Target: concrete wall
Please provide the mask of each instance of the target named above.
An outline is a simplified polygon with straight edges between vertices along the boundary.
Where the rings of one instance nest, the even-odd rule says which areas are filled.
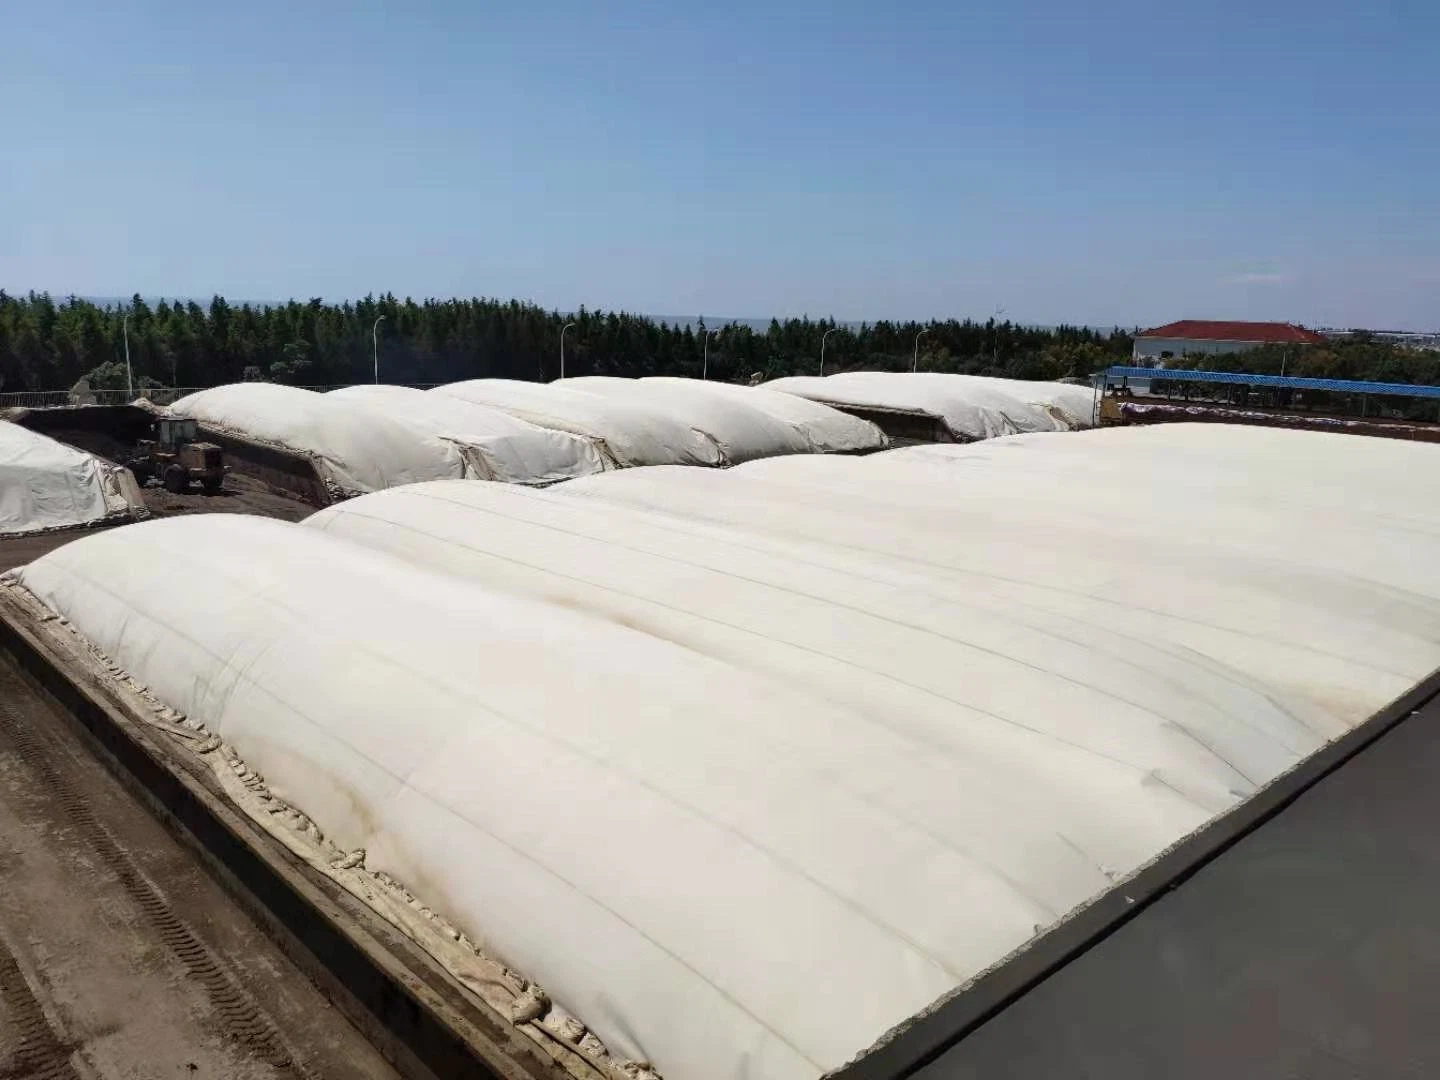
[[[201,437],[222,447],[226,464],[238,473],[249,476],[271,487],[318,508],[327,507],[335,501],[311,459],[303,455],[207,428],[201,425],[199,431]]]
[[[88,432],[106,435],[132,449],[136,440],[148,437],[155,415],[141,408],[126,404],[114,406],[91,406],[19,409],[12,418],[14,422],[30,430],[45,434]]]

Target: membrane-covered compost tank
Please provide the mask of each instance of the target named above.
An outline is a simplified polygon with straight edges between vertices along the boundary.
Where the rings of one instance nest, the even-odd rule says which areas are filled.
[[[0,420],[0,537],[97,525],[146,515],[143,498],[130,473],[122,467],[16,424]]]
[[[1092,424],[1094,405],[1092,388],[1054,382],[1028,381],[943,373],[858,371],[825,376],[792,376],[767,382],[760,388],[834,406],[882,413],[891,412],[936,418],[943,423],[954,441],[973,441],[1011,434],[1089,428]]]
[[[1440,449],[1395,441],[1210,424],[1019,436],[850,457],[791,454],[720,471],[662,467],[605,472],[544,490],[457,480],[403,486],[328,508],[299,525],[221,515],[128,526],[60,548],[11,577],[159,699],[218,737],[353,860],[343,864],[401,883],[492,957],[544,990],[514,1014],[613,1066],[646,1061],[667,1078],[814,1078],[855,1058],[907,1020],[1007,958],[1408,690],[1440,663]]]
[[[620,401],[558,383],[544,384],[502,379],[478,379],[442,385],[426,392],[434,395],[450,397],[496,409],[538,426],[572,433],[597,441],[616,467],[674,464],[715,467],[727,464],[716,439],[657,406],[643,402]]]
[[[588,376],[544,384],[498,379],[479,379],[436,387],[428,394],[496,409],[533,425],[592,438],[618,467],[669,465],[729,466],[772,456],[809,453],[866,452],[885,448],[888,440],[875,425],[821,404],[766,390],[698,380],[675,378],[635,379]]]
[[[272,447],[310,459],[331,494],[342,497],[366,493],[406,483],[467,476],[466,460],[456,443],[443,437],[435,427],[386,413],[372,403],[290,386],[253,382],[213,387],[182,397],[166,410],[170,416],[194,420],[204,429]]]
[[[693,394],[705,394],[724,397],[747,405],[798,429],[810,445],[811,451],[819,453],[868,452],[888,448],[888,438],[872,423],[830,407],[792,394],[780,393],[761,387],[751,387],[722,382],[658,376],[639,379],[640,385],[665,387]]]
[[[419,425],[456,445],[466,460],[467,474],[472,478],[522,484],[543,485],[606,470],[610,466],[599,445],[591,439],[530,424],[501,411],[456,398],[430,394],[410,387],[377,384],[354,386],[332,391],[326,397],[331,400],[358,402]]]

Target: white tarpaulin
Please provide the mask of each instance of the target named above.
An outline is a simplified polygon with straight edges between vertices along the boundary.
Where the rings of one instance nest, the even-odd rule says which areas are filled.
[[[1141,640],[1164,640],[1273,680],[1288,679],[1342,713],[1348,697],[1368,711],[1376,693],[1393,695],[1411,679],[1414,646],[1380,632],[1356,636],[1354,627],[1373,610],[1429,628],[1430,609],[1412,599],[1386,602],[1379,586],[1350,586],[1352,572],[1408,593],[1432,579],[1428,569],[1410,566],[1416,541],[1410,519],[1425,510],[1413,474],[1427,466],[1434,448],[1397,441],[1213,425],[1169,425],[1011,438],[972,445],[914,447],[848,462],[819,457],[753,463],[736,470],[731,484],[651,469],[600,487],[586,479],[570,493],[785,537],[844,546],[857,552],[935,567],[961,589],[1034,608],[1047,617],[1079,602],[1090,615]],[[1216,551],[1233,551],[1250,561],[1232,568]]]
[[[670,1080],[812,1078],[836,1066],[1399,695],[1440,664],[1440,535],[1439,448],[1422,444],[1244,428],[1172,426],[1013,438],[855,457],[785,456],[724,471],[640,468],[587,477],[547,490],[452,482],[399,488],[324,511],[302,526],[221,515],[136,526],[70,544],[19,572],[23,584],[159,697],[219,734],[345,848],[365,847],[369,866],[393,874],[586,1022],[618,1054],[653,1061]]]
[[[618,466],[628,466],[668,464],[714,466],[726,464],[719,447],[710,436],[652,406],[612,400],[596,394],[554,385],[499,379],[479,379],[440,386],[427,393],[455,397],[497,409],[539,426],[575,433],[598,441]]]
[[[838,406],[890,409],[941,417],[959,440],[977,440],[1018,433],[1064,430],[1072,426],[1044,405],[1034,392],[1017,392],[1015,381],[938,373],[908,373],[861,371],[821,377],[801,376],[782,378],[763,384],[764,388]]]
[[[883,432],[870,422],[821,404],[790,394],[778,393],[759,387],[750,387],[720,382],[669,377],[647,377],[639,381],[645,385],[679,386],[692,392],[715,395],[742,402],[773,418],[797,428],[806,439],[812,452],[820,453],[873,451],[886,448],[888,441]]]
[[[656,410],[712,437],[728,465],[771,456],[812,452],[811,442],[798,426],[776,418],[743,401],[695,389],[697,384],[689,380],[654,382],[622,378],[589,376],[558,381],[554,386],[593,394],[623,405]]]
[[[177,400],[168,410],[170,415],[194,420],[211,429],[290,450],[313,459],[326,482],[346,495],[374,491],[405,483],[466,476],[466,465],[458,447],[425,427],[385,413],[372,405],[284,385],[254,382],[228,385],[200,391]]]
[[[603,471],[608,464],[594,440],[528,423],[501,411],[456,398],[430,394],[410,387],[383,385],[359,385],[332,391],[327,397],[378,407],[390,415],[397,416],[457,444],[466,457],[469,472],[476,478],[516,484],[545,484]]]
[[[998,389],[1028,404],[1043,408],[1055,418],[1063,429],[1078,430],[1092,427],[1094,423],[1095,399],[1093,387],[1041,380],[1023,380],[974,376],[954,376],[958,378],[974,379],[992,384]]]
[[[127,470],[15,424],[0,421],[0,536],[93,524],[143,511],[143,502]]]

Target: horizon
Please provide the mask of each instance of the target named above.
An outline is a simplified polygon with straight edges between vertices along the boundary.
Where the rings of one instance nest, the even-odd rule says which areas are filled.
[[[1337,0],[1183,3],[1159,11],[1133,0],[1081,12],[1058,0],[966,7],[916,0],[903,11],[803,0],[781,12],[749,0],[718,10],[691,4],[598,9],[570,0],[540,9],[431,0],[408,11],[261,0],[242,11],[140,1],[124,10],[80,0],[15,21],[0,90],[25,105],[6,128],[13,169],[1,182],[0,286],[63,295],[523,297],[548,310],[747,312],[737,319],[838,318],[847,323],[1003,316],[1025,325],[1152,326],[1189,317],[1431,332],[1440,322],[1440,225],[1432,179],[1440,173],[1439,7],[1406,0],[1380,10]]]
[[[762,332],[773,319],[783,324],[788,320],[830,322],[839,327],[852,330],[887,321],[892,323],[971,322],[983,325],[992,316],[960,315],[933,316],[914,319],[844,319],[832,315],[730,316],[710,314],[685,315],[586,307],[586,311],[624,314],[679,328],[696,325],[702,321],[709,325],[744,325]],[[319,299],[324,303],[337,305],[351,303],[385,293],[336,300],[320,297],[275,299],[231,298],[219,294],[98,296],[67,293],[59,297],[44,290],[31,290],[37,294],[46,293],[56,303],[78,300],[104,308],[121,308],[137,297],[149,306],[159,303],[195,303],[203,306],[218,298],[232,306],[273,307]],[[1286,319],[1256,319],[1243,321],[1266,323],[1289,323],[1322,332],[1362,332],[1380,335],[1409,335],[1432,336],[1440,333],[1440,322],[1434,327],[1410,328],[1316,324],[1308,326]],[[1177,320],[1151,324],[1111,324],[1044,322],[1017,319],[1005,314],[998,321],[1022,327],[1046,330],[1067,326],[1099,333],[1136,333]],[[395,301],[421,303],[485,299],[534,303],[520,298],[499,297],[477,298],[458,296],[409,297],[396,295]],[[580,309],[541,308],[556,314],[576,315]]]
[[[844,319],[832,315],[732,316],[709,314],[668,314],[640,311],[627,311],[586,306],[585,311],[623,314],[681,328],[704,322],[709,326],[724,325],[743,325],[762,330],[774,320],[784,323],[789,320],[817,322],[832,322],[838,327],[853,329],[885,321],[894,323],[919,322],[972,321],[983,325],[988,317],[969,315],[950,315],[916,319]],[[276,299],[232,298],[218,295],[161,295],[98,296],[69,293],[57,298],[56,294],[46,293],[56,303],[78,300],[106,309],[121,309],[137,296],[144,304],[173,303],[207,305],[218,297],[231,306],[276,307],[318,299],[327,304],[338,305],[385,295],[384,293],[338,300],[318,297]],[[1045,323],[1013,319],[1007,315],[997,321],[1007,321],[1018,326],[1048,329],[1063,325],[1104,332],[1137,330],[1139,326]],[[395,295],[395,301],[423,303],[485,299],[507,302],[534,303],[520,298],[448,296],[411,297]],[[578,314],[580,309],[542,308],[545,311],[568,316]],[[44,290],[33,290],[40,296]],[[1,286],[0,292],[10,292]]]

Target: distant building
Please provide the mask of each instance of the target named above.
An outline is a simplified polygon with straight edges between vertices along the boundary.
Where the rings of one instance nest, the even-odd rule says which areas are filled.
[[[1134,340],[1133,356],[1136,366],[1164,366],[1165,361],[1194,353],[1219,354],[1245,351],[1266,344],[1297,345],[1324,344],[1328,339],[1322,335],[1289,323],[1197,320],[1183,320],[1138,333]]]
[[[1405,348],[1427,351],[1440,351],[1440,332],[1342,329],[1325,329],[1321,331],[1327,338],[1344,339],[1365,335],[1376,341]]]

